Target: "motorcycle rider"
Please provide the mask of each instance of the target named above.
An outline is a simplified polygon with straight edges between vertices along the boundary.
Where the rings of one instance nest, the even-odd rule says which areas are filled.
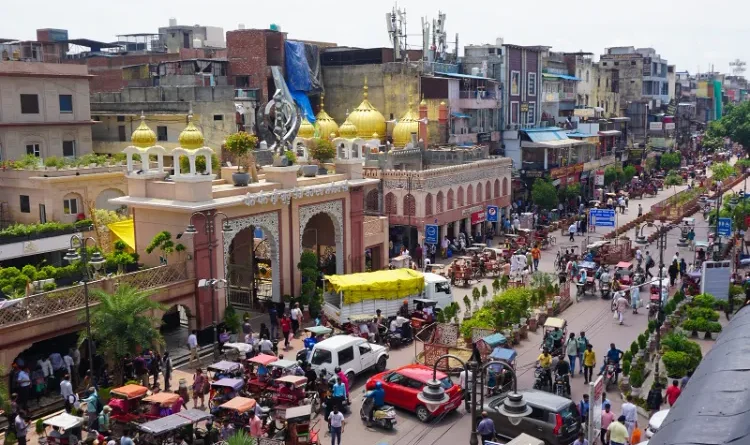
[[[368,427],[372,424],[375,411],[383,407],[385,403],[384,401],[385,393],[384,389],[382,387],[382,383],[378,381],[375,386],[375,389],[370,391],[366,393],[365,397],[374,400],[370,408],[368,415]]]
[[[541,374],[542,382],[542,386],[546,383],[549,384],[550,389],[552,386],[552,379],[551,375],[552,357],[547,348],[544,348],[543,352],[538,356],[537,360],[537,364],[542,370],[542,376]]]
[[[602,273],[601,274],[599,281],[600,281],[600,291],[601,289],[603,284],[607,284],[611,285],[612,278],[609,272],[609,269],[605,267]]]
[[[605,369],[608,363],[613,363],[615,367],[615,382],[617,382],[619,374],[620,369],[619,364],[623,356],[623,351],[618,349],[617,348],[614,343],[610,343],[610,348],[607,353],[603,364],[598,375],[603,375]]]
[[[556,374],[562,379],[565,385],[566,394],[571,394],[570,379],[570,374],[571,370],[570,365],[565,358],[564,354],[561,354],[557,363],[555,370]]]

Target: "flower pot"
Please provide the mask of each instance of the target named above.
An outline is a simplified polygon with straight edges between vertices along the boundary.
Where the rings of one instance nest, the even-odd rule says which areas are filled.
[[[656,343],[655,339],[651,339],[648,344],[648,351],[649,353],[653,353],[655,351],[656,347]]]
[[[514,345],[520,343],[521,335],[520,336],[520,331],[514,331],[513,334]]]
[[[321,164],[317,167],[317,173],[320,175],[326,175],[328,174],[328,170]]]
[[[554,308],[552,306],[548,306],[550,307],[547,307],[547,316],[551,316],[550,317],[555,315]]]
[[[640,397],[642,393],[642,388],[640,387],[631,387],[631,394],[634,398],[636,397]]]
[[[536,331],[538,327],[537,322],[537,318],[531,318],[527,321],[528,327],[528,328],[531,332],[535,332]]]
[[[543,326],[547,318],[547,314],[545,313],[540,313],[538,316],[538,320],[537,325],[539,326]]]
[[[527,339],[528,337],[528,326],[524,324],[525,325],[521,325],[519,332],[520,332],[520,338],[523,339]]]
[[[314,177],[317,175],[319,166],[315,165],[303,165],[302,168],[302,172],[304,177]]]
[[[660,328],[660,334],[661,336],[665,336],[669,331],[669,327],[665,322]]]
[[[250,181],[250,174],[246,172],[236,172],[232,173],[232,178],[234,185],[239,187],[243,187],[248,185]]]
[[[702,331],[698,331],[697,334],[698,338],[702,340],[705,339],[706,339],[707,333],[707,332]]]

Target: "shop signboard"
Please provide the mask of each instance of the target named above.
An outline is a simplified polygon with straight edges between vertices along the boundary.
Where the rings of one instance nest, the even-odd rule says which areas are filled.
[[[487,221],[490,222],[498,222],[498,206],[487,206]]]
[[[599,376],[595,382],[589,384],[589,415],[587,420],[588,430],[588,442],[591,444],[595,444],[600,435],[601,431],[601,418],[604,389],[603,377]]]
[[[675,124],[674,122],[664,123],[664,129],[667,130],[674,130],[675,128]]]
[[[484,210],[480,210],[482,211],[475,212],[471,214],[471,223],[472,225],[477,224],[484,222],[486,218],[486,214]]]
[[[602,170],[597,170],[595,176],[595,185],[598,186],[604,186],[604,171]]]
[[[655,131],[659,131],[662,130],[663,126],[662,127],[662,122],[650,122],[649,125],[649,130]]]
[[[425,244],[438,244],[438,226],[434,224],[426,224],[425,227]]]

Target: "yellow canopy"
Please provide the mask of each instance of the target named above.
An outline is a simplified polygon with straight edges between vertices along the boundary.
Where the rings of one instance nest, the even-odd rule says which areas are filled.
[[[107,225],[111,233],[112,233],[125,243],[127,246],[135,251],[136,243],[135,245],[134,222],[133,218],[125,220],[112,223]]]
[[[409,269],[388,270],[344,275],[336,275],[326,276],[328,291],[343,292],[343,304],[351,304],[367,300],[383,299],[388,300],[398,299],[421,293],[424,288],[424,277],[422,273]]]

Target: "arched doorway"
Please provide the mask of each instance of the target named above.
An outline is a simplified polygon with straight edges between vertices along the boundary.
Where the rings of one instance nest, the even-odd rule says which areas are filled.
[[[262,228],[252,226],[241,230],[234,238],[229,248],[229,262],[227,270],[228,294],[228,302],[236,307],[245,308],[259,307],[260,302],[267,301],[273,301],[273,273],[270,246]]]
[[[165,339],[166,349],[172,351],[176,349],[185,348],[185,342],[190,330],[190,319],[193,315],[188,307],[183,305],[178,304],[170,307],[166,310],[162,317],[162,324],[160,327],[160,331]]]
[[[301,237],[300,252],[304,251],[307,246],[316,246],[319,262],[324,266],[323,270],[327,273],[343,274],[344,270],[343,217],[343,206],[341,200],[299,207],[300,221],[299,232]],[[352,258],[352,262],[356,263],[361,258]]]

